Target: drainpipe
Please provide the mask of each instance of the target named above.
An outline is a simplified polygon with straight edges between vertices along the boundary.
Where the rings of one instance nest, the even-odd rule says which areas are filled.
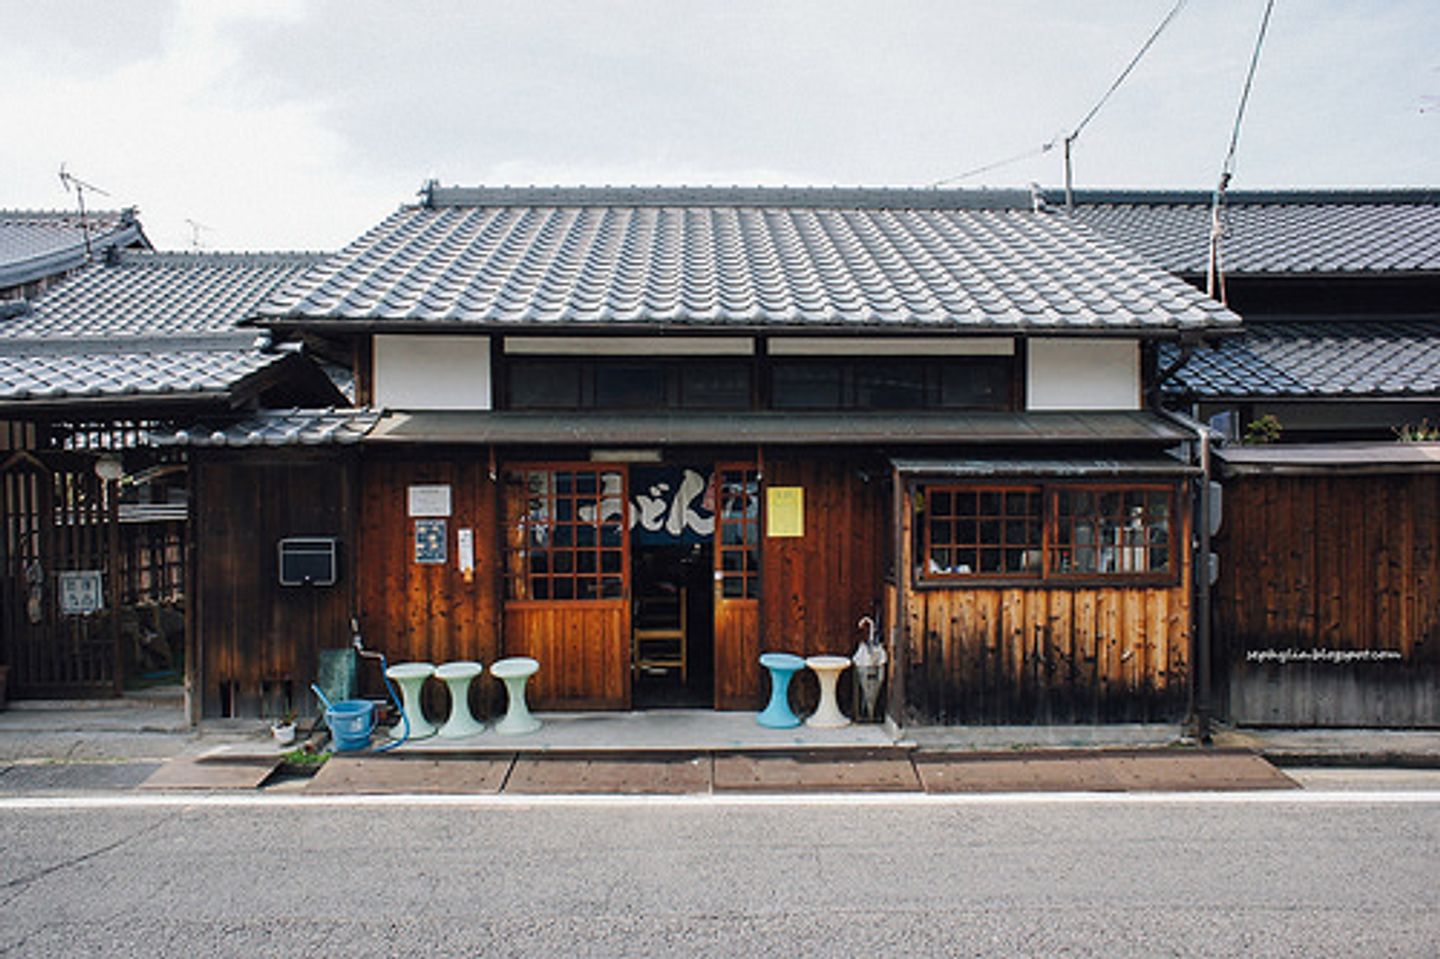
[[[1198,457],[1201,470],[1195,520],[1197,526],[1196,555],[1192,563],[1193,588],[1196,632],[1193,645],[1196,679],[1192,687],[1193,692],[1192,709],[1196,722],[1197,737],[1202,744],[1209,745],[1212,740],[1212,622],[1210,568],[1211,540],[1210,522],[1211,504],[1211,443],[1214,432],[1210,427],[1188,416],[1171,411],[1161,410],[1162,414],[1196,435],[1198,442]]]

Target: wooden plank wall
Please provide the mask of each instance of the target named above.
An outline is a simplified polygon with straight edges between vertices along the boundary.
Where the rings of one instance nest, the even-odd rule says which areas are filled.
[[[299,709],[309,704],[308,685],[315,677],[319,649],[343,648],[349,643],[356,539],[354,524],[357,463],[352,453],[283,450],[234,452],[198,450],[192,454],[191,475],[192,516],[191,581],[195,586],[190,625],[193,638],[187,664],[191,682],[200,689],[200,712],[205,717],[274,715],[287,689]],[[277,540],[292,536],[334,536],[340,538],[340,580],[332,587],[283,587],[278,584]]]
[[[629,706],[630,652],[629,637],[629,603],[624,601],[527,602],[507,604],[504,616],[505,654],[531,656],[541,663],[541,670],[531,679],[527,692],[528,701],[534,708],[597,709],[621,709]]]
[[[761,641],[766,651],[784,651],[804,656],[823,654],[851,655],[862,635],[856,623],[862,615],[878,615],[882,608],[887,542],[886,533],[890,500],[885,465],[861,459],[816,455],[780,455],[767,452],[764,467],[764,487],[800,486],[804,489],[804,537],[770,538],[762,531]],[[738,663],[738,676],[750,676],[753,706],[768,695],[768,680],[754,658],[749,664]],[[801,710],[812,707],[817,694],[814,678],[806,671],[797,675],[794,701]],[[843,696],[849,696],[850,682],[839,684]]]
[[[359,573],[359,611],[366,645],[385,653],[390,662],[419,661],[437,664],[457,660],[478,660],[488,667],[501,655],[499,607],[500,555],[496,489],[485,454],[472,450],[433,453],[411,449],[400,455],[382,455],[369,450],[360,468],[360,548],[364,561]],[[408,487],[419,484],[443,484],[451,486],[452,514],[447,520],[447,563],[441,566],[414,563],[413,519],[408,515]],[[456,562],[457,529],[474,529],[476,569],[468,582]],[[503,702],[488,675],[472,684],[471,699],[476,715],[487,715],[495,702]],[[448,701],[442,685],[433,681],[426,686],[426,710],[433,716],[448,715]]]
[[[1228,695],[1227,714],[1234,722],[1293,725],[1440,726],[1440,476],[1418,474],[1358,477],[1302,476],[1238,477],[1225,482],[1224,523],[1215,543],[1222,565],[1214,603],[1218,692]],[[1356,656],[1348,661],[1250,661],[1250,654],[1289,654],[1292,650]]]
[[[758,657],[761,653],[758,600],[717,600],[717,614],[715,618],[714,652],[715,672],[714,705],[716,709],[729,710],[755,709],[760,707],[760,699],[765,695],[758,671]],[[764,574],[762,569],[761,578],[763,584]]]
[[[1182,720],[1188,708],[1191,637],[1189,547],[1182,549],[1182,581],[1169,587],[1095,588],[908,588],[904,591],[902,632],[905,656],[905,721],[918,724],[1013,723],[1040,724]],[[904,536],[907,565],[912,541],[908,527]],[[1188,543],[1188,520],[1180,538]]]

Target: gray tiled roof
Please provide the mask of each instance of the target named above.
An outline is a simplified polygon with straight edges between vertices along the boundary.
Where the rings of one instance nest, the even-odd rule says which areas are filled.
[[[1199,347],[1165,389],[1169,393],[1208,397],[1283,397],[1302,398],[1440,395],[1440,317],[1430,319],[1291,321],[1247,322],[1243,335],[1227,339],[1213,347]],[[1161,366],[1173,361],[1177,351],[1168,344],[1162,347]]]
[[[98,257],[108,248],[135,245],[148,246],[133,210],[88,212],[83,222],[78,213],[51,211],[0,211],[0,289],[18,286],[80,266],[86,261],[86,235],[88,231],[92,256]]]
[[[368,409],[291,409],[264,411],[234,423],[204,424],[171,432],[154,434],[153,441],[160,446],[218,446],[223,447],[349,444],[358,443],[379,420],[379,412]]]
[[[35,356],[0,356],[0,401],[32,401],[86,398],[167,397],[185,394],[222,394],[245,379],[294,354],[266,353],[253,349],[229,350],[160,350],[149,352],[70,353]]]
[[[1223,214],[1222,262],[1227,275],[1247,274],[1440,272],[1440,190],[1377,190],[1365,191],[1228,192]],[[1207,271],[1211,194],[1197,192],[1121,191],[1078,191],[1074,218],[1128,245],[1173,272],[1199,276]],[[1050,202],[1063,205],[1063,197],[1050,193]]]
[[[88,264],[23,308],[8,310],[0,321],[0,402],[33,404],[90,399],[99,401],[143,397],[160,400],[206,397],[233,391],[260,373],[298,356],[294,350],[267,350],[255,330],[236,327],[271,290],[318,261],[312,254],[163,254],[126,251],[106,262]]]
[[[228,334],[232,341],[253,342],[255,334],[236,329],[240,320],[248,317],[269,293],[323,259],[317,254],[122,253],[116,262],[92,264],[35,300],[24,314],[0,321],[0,340],[73,342],[78,338],[102,337],[107,340],[196,338]]]
[[[339,253],[286,287],[261,309],[262,321],[277,325],[346,322],[394,327],[457,324],[535,328],[672,325],[699,328],[915,329],[1168,332],[1235,325],[1239,318],[1128,249],[1061,214],[1016,209],[1016,197],[959,191],[557,188],[553,189],[431,190],[426,204],[403,208]]]

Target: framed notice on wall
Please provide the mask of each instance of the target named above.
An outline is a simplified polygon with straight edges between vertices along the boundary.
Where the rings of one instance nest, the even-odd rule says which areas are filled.
[[[447,484],[430,484],[426,485],[410,485],[407,490],[407,505],[408,515],[412,517],[447,517],[451,515],[451,487]]]
[[[104,607],[102,574],[100,570],[93,571],[62,571],[58,574],[59,582],[61,613],[69,615],[86,615],[99,611]]]
[[[771,487],[767,489],[766,507],[767,536],[774,538],[785,538],[804,537],[804,492],[802,487]]]
[[[446,519],[416,519],[414,523],[414,560],[416,564],[444,565],[447,559]]]

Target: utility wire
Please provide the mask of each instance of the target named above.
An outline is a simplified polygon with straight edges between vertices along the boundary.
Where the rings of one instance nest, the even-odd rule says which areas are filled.
[[[1178,0],[1125,68],[1069,135],[1062,132],[1037,148],[963,172],[954,176],[933,182],[929,186],[937,187],[952,183],[1049,152],[1060,142],[1064,141],[1066,152],[1067,202],[1069,198],[1068,182],[1069,178],[1069,146],[1076,140],[1083,129],[1116,91],[1171,22],[1189,0]]]
[[[1189,0],[1177,0],[1176,3],[1109,88],[1074,129],[1067,138],[1067,142],[1073,142],[1138,64],[1145,54],[1171,22],[1186,4]]]
[[[1267,2],[1246,76],[1221,174],[1213,195],[1209,244],[1209,259],[1207,271],[1207,294],[1213,298],[1218,292],[1221,303],[1227,302],[1223,276],[1220,243],[1223,234],[1222,211],[1225,192],[1233,175],[1234,163],[1241,126],[1275,1],[1267,0]]]
[[[939,187],[985,173],[1020,161],[1038,156],[1051,150],[1062,137],[1058,133],[1055,137],[1041,146],[1010,157],[968,170],[954,176],[930,183],[930,187]]]

